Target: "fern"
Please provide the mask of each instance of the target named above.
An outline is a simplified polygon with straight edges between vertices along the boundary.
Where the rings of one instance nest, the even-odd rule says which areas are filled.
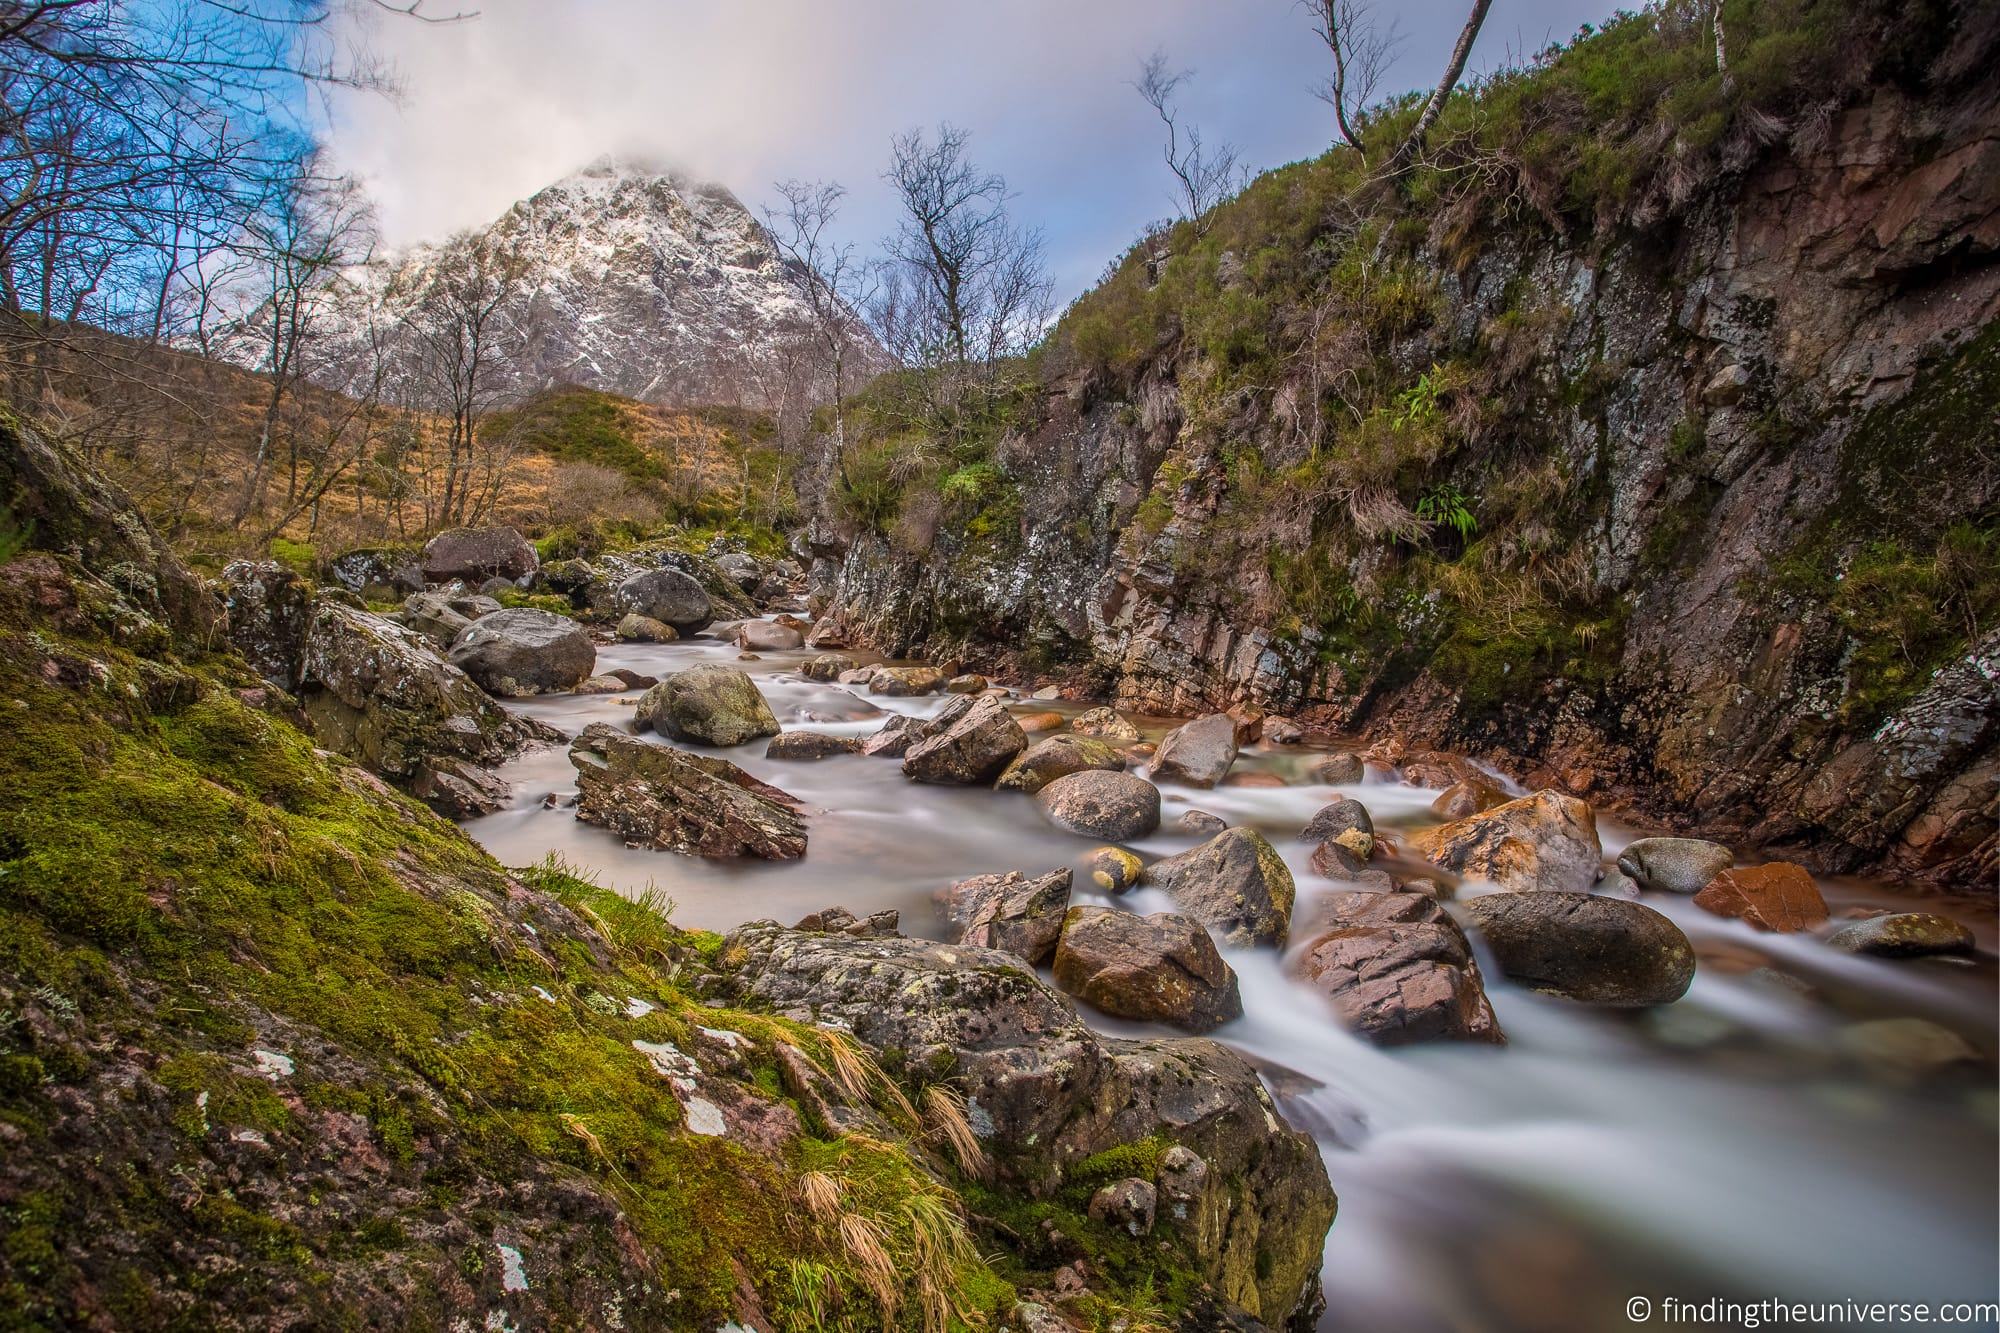
[[[1431,488],[1418,502],[1415,511],[1418,518],[1431,525],[1448,527],[1457,533],[1461,541],[1468,541],[1477,531],[1477,520],[1471,509],[1471,501],[1461,490],[1449,483],[1441,483]]]

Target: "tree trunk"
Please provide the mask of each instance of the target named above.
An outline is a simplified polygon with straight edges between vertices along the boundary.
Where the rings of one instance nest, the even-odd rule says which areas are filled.
[[[1459,37],[1446,70],[1408,136],[1399,147],[1390,163],[1390,174],[1397,174],[1407,167],[1438,117],[1462,75],[1470,53],[1491,4],[1491,0],[1475,0]]]

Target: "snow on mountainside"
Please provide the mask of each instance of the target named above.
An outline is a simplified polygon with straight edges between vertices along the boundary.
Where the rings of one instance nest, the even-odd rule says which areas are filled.
[[[799,275],[784,263],[763,226],[727,188],[672,172],[605,157],[514,205],[480,233],[517,258],[518,270],[497,322],[495,392],[510,397],[568,382],[666,404],[725,403],[772,406],[799,360],[798,343],[810,324]],[[401,306],[423,291],[444,250],[427,244],[377,262],[355,276],[346,301],[357,342],[363,341],[367,307],[377,301],[390,324],[407,312]],[[878,367],[886,363],[870,344],[858,360]]]

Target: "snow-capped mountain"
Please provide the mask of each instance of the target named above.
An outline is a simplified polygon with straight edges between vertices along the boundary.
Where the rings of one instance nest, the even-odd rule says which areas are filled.
[[[487,335],[491,391],[504,398],[561,383],[582,384],[653,402],[683,404],[722,402],[771,407],[800,362],[800,344],[811,322],[800,275],[785,264],[764,227],[726,187],[628,161],[604,158],[520,201],[468,239],[506,257],[506,289]],[[397,330],[450,266],[462,237],[390,256],[352,274],[341,305],[361,347],[369,317],[393,348],[415,341],[410,329]],[[871,341],[854,358],[858,368],[884,364]]]

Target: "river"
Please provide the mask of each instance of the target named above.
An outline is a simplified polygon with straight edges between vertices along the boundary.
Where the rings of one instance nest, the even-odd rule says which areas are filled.
[[[1851,958],[1808,936],[1773,936],[1710,915],[1675,895],[1645,895],[1693,940],[1701,963],[1692,989],[1678,1004],[1643,1012],[1597,1010],[1527,992],[1484,967],[1488,994],[1510,1042],[1503,1048],[1443,1044],[1383,1051],[1349,1037],[1319,998],[1288,979],[1271,950],[1225,951],[1240,978],[1246,1015],[1213,1034],[1257,1061],[1289,1117],[1318,1138],[1341,1205],[1325,1251],[1326,1329],[1355,1333],[1587,1333],[1628,1327],[1627,1301],[1645,1298],[1658,1324],[1668,1301],[1993,1302],[1999,1246],[1994,933],[1991,904],[1911,898],[1882,883],[1822,880],[1836,922],[1853,908],[1939,909],[1972,925],[1982,946],[1976,961]],[[798,862],[714,862],[631,848],[543,799],[575,788],[562,747],[527,753],[499,771],[516,789],[510,807],[466,825],[503,864],[528,865],[555,851],[621,891],[662,890],[681,925],[722,930],[765,917],[788,922],[824,906],[901,910],[906,934],[941,935],[932,893],[969,874],[1075,866],[1094,844],[1048,826],[1019,794],[910,784],[893,761],[850,755],[809,763],[767,761],[757,741],[726,756],[811,805],[809,856]],[[1294,785],[1165,788],[1163,829],[1133,847],[1151,857],[1194,845],[1175,819],[1193,806],[1262,830],[1284,854],[1298,882],[1300,940],[1330,882],[1313,873],[1297,831],[1335,795],[1357,796],[1386,831],[1423,826],[1436,793],[1377,778],[1337,789],[1306,778],[1315,749],[1249,747],[1235,770],[1278,772]],[[597,665],[659,675],[707,661],[738,664],[755,678],[783,725],[865,736],[890,711],[934,713],[945,699],[884,699],[802,679],[803,650],[738,662],[737,648],[706,637],[671,644],[604,646]],[[1937,1076],[1910,1076],[1892,1059],[1856,1052],[1863,1022],[1920,1017],[1960,1035],[1985,1063]],[[637,691],[621,696],[546,696],[512,705],[571,734],[593,721],[630,719]],[[1599,818],[1608,859],[1638,833]],[[1166,895],[1145,889],[1123,901],[1140,912],[1170,909]],[[1079,712],[1084,705],[1022,701],[1021,711]],[[1103,902],[1080,874],[1074,902]],[[1134,718],[1152,740],[1171,723]],[[1107,1032],[1138,1029],[1085,1012]],[[1952,1327],[1995,1328],[1991,1317]]]

